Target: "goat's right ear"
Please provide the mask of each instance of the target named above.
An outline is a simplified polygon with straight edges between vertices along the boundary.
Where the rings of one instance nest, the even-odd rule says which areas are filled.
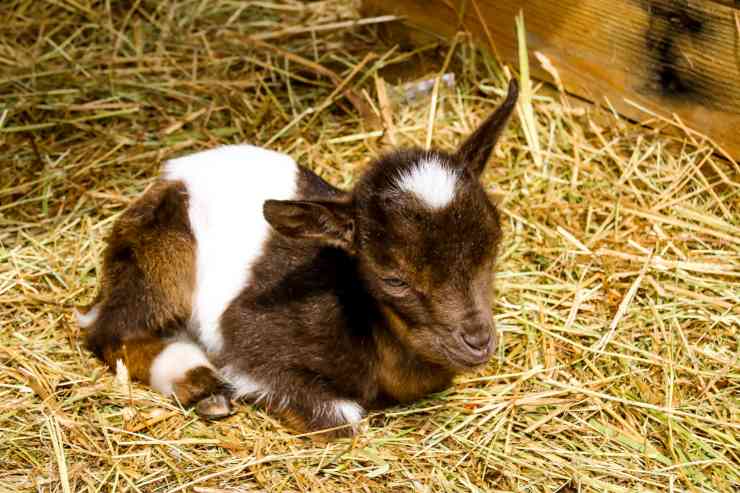
[[[355,228],[354,209],[350,201],[288,201],[268,200],[263,204],[263,214],[268,223],[281,234],[291,238],[317,241],[342,248],[350,252],[354,251]]]

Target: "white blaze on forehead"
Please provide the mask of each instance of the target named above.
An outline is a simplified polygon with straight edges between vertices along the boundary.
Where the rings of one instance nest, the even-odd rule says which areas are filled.
[[[419,162],[409,170],[402,173],[397,180],[397,185],[400,190],[413,194],[432,209],[440,209],[445,207],[454,199],[458,180],[458,173],[444,164],[436,157],[429,157]]]
[[[261,256],[263,245],[270,232],[270,226],[264,218],[262,210],[263,204],[268,199],[283,200],[295,197],[299,169],[295,162],[287,155],[248,145],[236,145],[223,147],[168,161],[163,174],[165,179],[183,181],[187,188],[190,225],[196,240],[196,285],[193,297],[192,323],[200,341],[208,351],[217,352],[222,348],[223,339],[220,326],[220,318],[230,303],[249,282],[252,264]]]

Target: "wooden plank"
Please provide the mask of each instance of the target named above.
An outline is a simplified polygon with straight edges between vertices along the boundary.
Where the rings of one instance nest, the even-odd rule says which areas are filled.
[[[533,56],[535,50],[545,54],[557,69],[567,91],[603,104],[607,99],[616,110],[628,117],[639,120],[646,117],[635,104],[668,118],[675,114],[690,128],[710,137],[734,158],[740,159],[740,0],[373,0],[364,0],[364,11],[371,13],[391,13],[405,16],[408,24],[436,36],[448,37],[461,30],[469,31],[481,46],[491,49],[491,42],[495,43],[495,50],[505,61],[516,63],[515,17],[521,9],[524,13],[532,68],[538,78],[551,80]]]

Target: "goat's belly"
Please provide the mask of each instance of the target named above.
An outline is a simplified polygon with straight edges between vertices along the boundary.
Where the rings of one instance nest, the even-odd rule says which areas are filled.
[[[297,192],[298,168],[290,156],[247,145],[221,147],[167,162],[163,175],[165,179],[182,181],[187,189],[190,226],[196,240],[196,282],[192,302],[191,326],[208,352],[220,352],[223,342],[220,321],[221,316],[230,303],[250,281],[252,266],[263,253],[263,246],[269,235],[270,227],[264,218],[262,210],[264,201],[269,199],[282,200],[293,198]]]

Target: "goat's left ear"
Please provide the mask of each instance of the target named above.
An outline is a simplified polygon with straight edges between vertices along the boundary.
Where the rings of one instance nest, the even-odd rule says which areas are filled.
[[[476,178],[481,175],[500,136],[506,127],[517,101],[519,91],[517,80],[512,78],[509,83],[507,96],[503,102],[463,143],[454,156],[464,164]]]
[[[349,201],[288,201],[268,200],[263,204],[263,214],[268,223],[277,231],[283,235],[291,238],[317,241],[339,247],[351,252],[354,252],[355,225],[353,204]]]

